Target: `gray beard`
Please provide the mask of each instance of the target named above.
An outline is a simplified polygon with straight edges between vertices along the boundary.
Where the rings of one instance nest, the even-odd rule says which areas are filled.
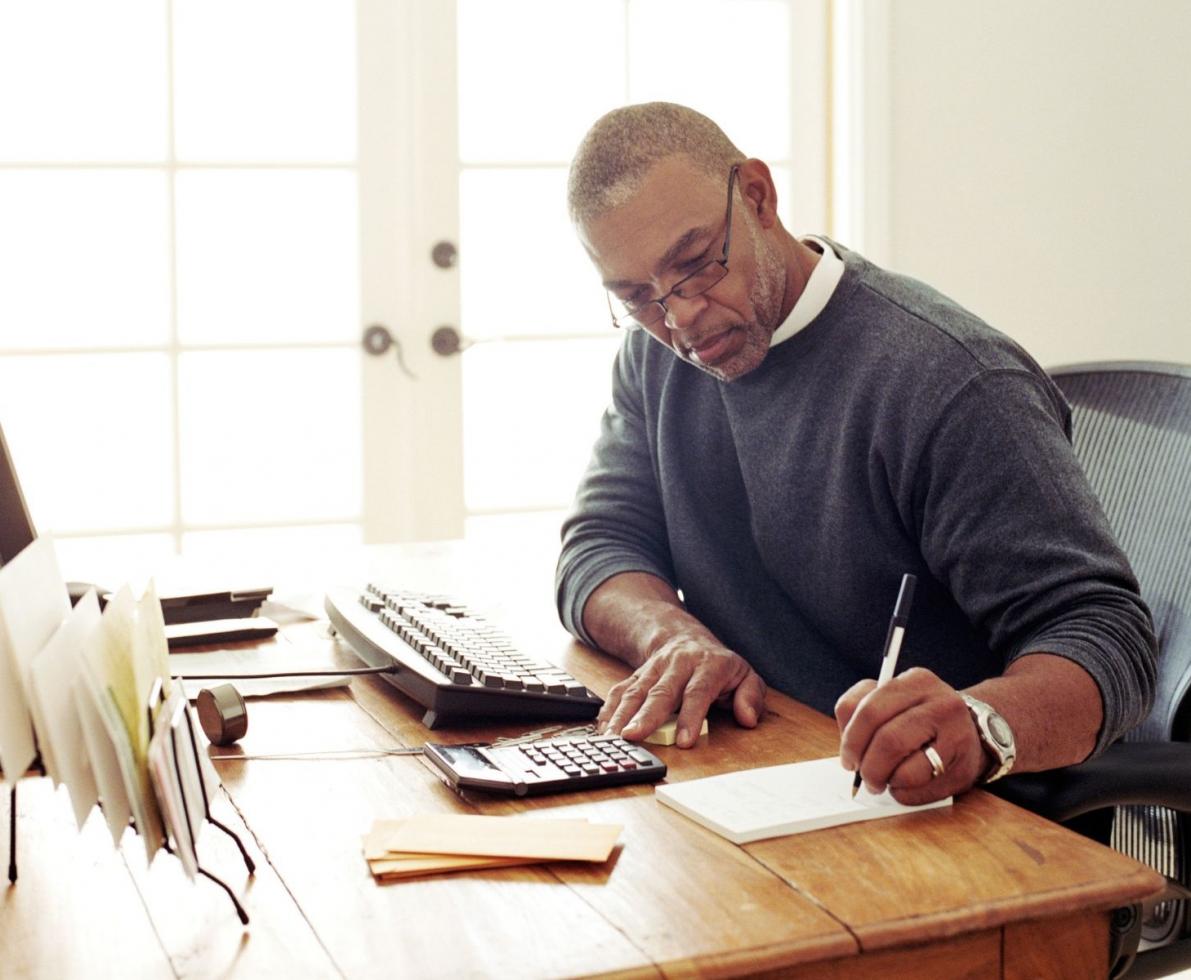
[[[778,327],[786,276],[784,264],[775,247],[761,237],[750,221],[747,225],[752,243],[757,274],[750,295],[757,324],[764,328],[767,343]]]
[[[727,362],[720,366],[706,365],[696,355],[679,348],[672,339],[668,341],[655,337],[675,351],[682,359],[722,381],[730,382],[750,372],[760,365],[767,355],[772,336],[780,324],[781,308],[785,290],[786,270],[780,251],[763,238],[753,220],[748,215],[744,224],[754,259],[755,277],[748,296],[753,312],[753,321],[732,324],[745,337],[741,349]]]
[[[745,342],[732,361],[721,368],[708,366],[694,361],[697,366],[723,381],[732,381],[750,372],[761,364],[768,352],[771,338],[778,327],[786,276],[784,264],[778,251],[761,237],[751,221],[746,226],[752,244],[756,274],[749,296],[754,316],[752,324],[738,324],[745,337]]]

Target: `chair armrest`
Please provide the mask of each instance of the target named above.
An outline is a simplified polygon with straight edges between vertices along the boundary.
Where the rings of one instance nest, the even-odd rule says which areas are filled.
[[[990,791],[1024,808],[1061,823],[1086,813],[1112,806],[1127,805],[1157,805],[1183,812],[1191,812],[1191,743],[1165,742],[1161,743],[1120,743],[1111,747],[1100,756],[1081,764],[1040,773],[1027,773],[1007,777],[989,787]]]

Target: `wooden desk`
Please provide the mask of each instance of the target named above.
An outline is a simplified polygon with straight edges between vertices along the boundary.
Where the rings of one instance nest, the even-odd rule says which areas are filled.
[[[630,787],[526,801],[455,795],[415,756],[359,759],[219,762],[226,792],[216,811],[243,835],[259,867],[249,880],[232,844],[210,828],[199,843],[204,862],[241,894],[253,922],[241,929],[225,896],[209,882],[188,883],[177,861],[162,854],[149,869],[131,837],[115,852],[97,815],[77,834],[64,792],[54,795],[46,779],[25,780],[20,789],[20,878],[0,902],[0,974],[16,976],[538,977],[595,974],[646,976],[767,974],[801,977],[1091,977],[1104,974],[1109,910],[1157,891],[1161,881],[1151,870],[982,792],[966,795],[951,808],[736,847],[655,802],[650,787]],[[374,818],[433,811],[505,814],[529,811],[623,823],[622,847],[605,866],[540,865],[376,885],[362,859],[360,838]],[[550,609],[545,567],[511,572],[503,556],[439,546],[374,551],[371,571],[387,566],[406,582],[458,592],[507,628],[524,648],[557,660],[598,692],[624,674],[623,666],[569,642]],[[244,754],[363,750],[517,733],[529,724],[429,733],[420,725],[421,709],[378,678],[356,678],[349,689],[251,702]],[[764,722],[751,733],[713,715],[710,734],[695,750],[659,749],[673,780],[835,754],[835,723],[781,695],[772,695]],[[352,662],[308,626],[291,630],[282,642],[306,648],[299,656]]]

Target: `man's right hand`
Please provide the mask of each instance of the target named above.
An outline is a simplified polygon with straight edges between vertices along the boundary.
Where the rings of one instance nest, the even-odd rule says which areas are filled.
[[[677,711],[676,744],[682,749],[694,745],[711,704],[716,701],[731,702],[736,721],[744,727],[755,727],[763,713],[766,688],[764,681],[741,657],[724,647],[688,638],[680,638],[668,642],[650,656],[632,675],[611,688],[597,720],[602,731],[620,735],[631,741],[644,739]]]

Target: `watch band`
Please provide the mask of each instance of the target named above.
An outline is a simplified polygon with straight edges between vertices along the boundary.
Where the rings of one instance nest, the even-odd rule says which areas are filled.
[[[1012,730],[1005,719],[987,703],[961,692],[961,696],[967,706],[975,724],[979,738],[984,748],[993,758],[993,763],[981,777],[980,782],[987,784],[1003,777],[1011,771],[1016,760],[1016,744]]]

